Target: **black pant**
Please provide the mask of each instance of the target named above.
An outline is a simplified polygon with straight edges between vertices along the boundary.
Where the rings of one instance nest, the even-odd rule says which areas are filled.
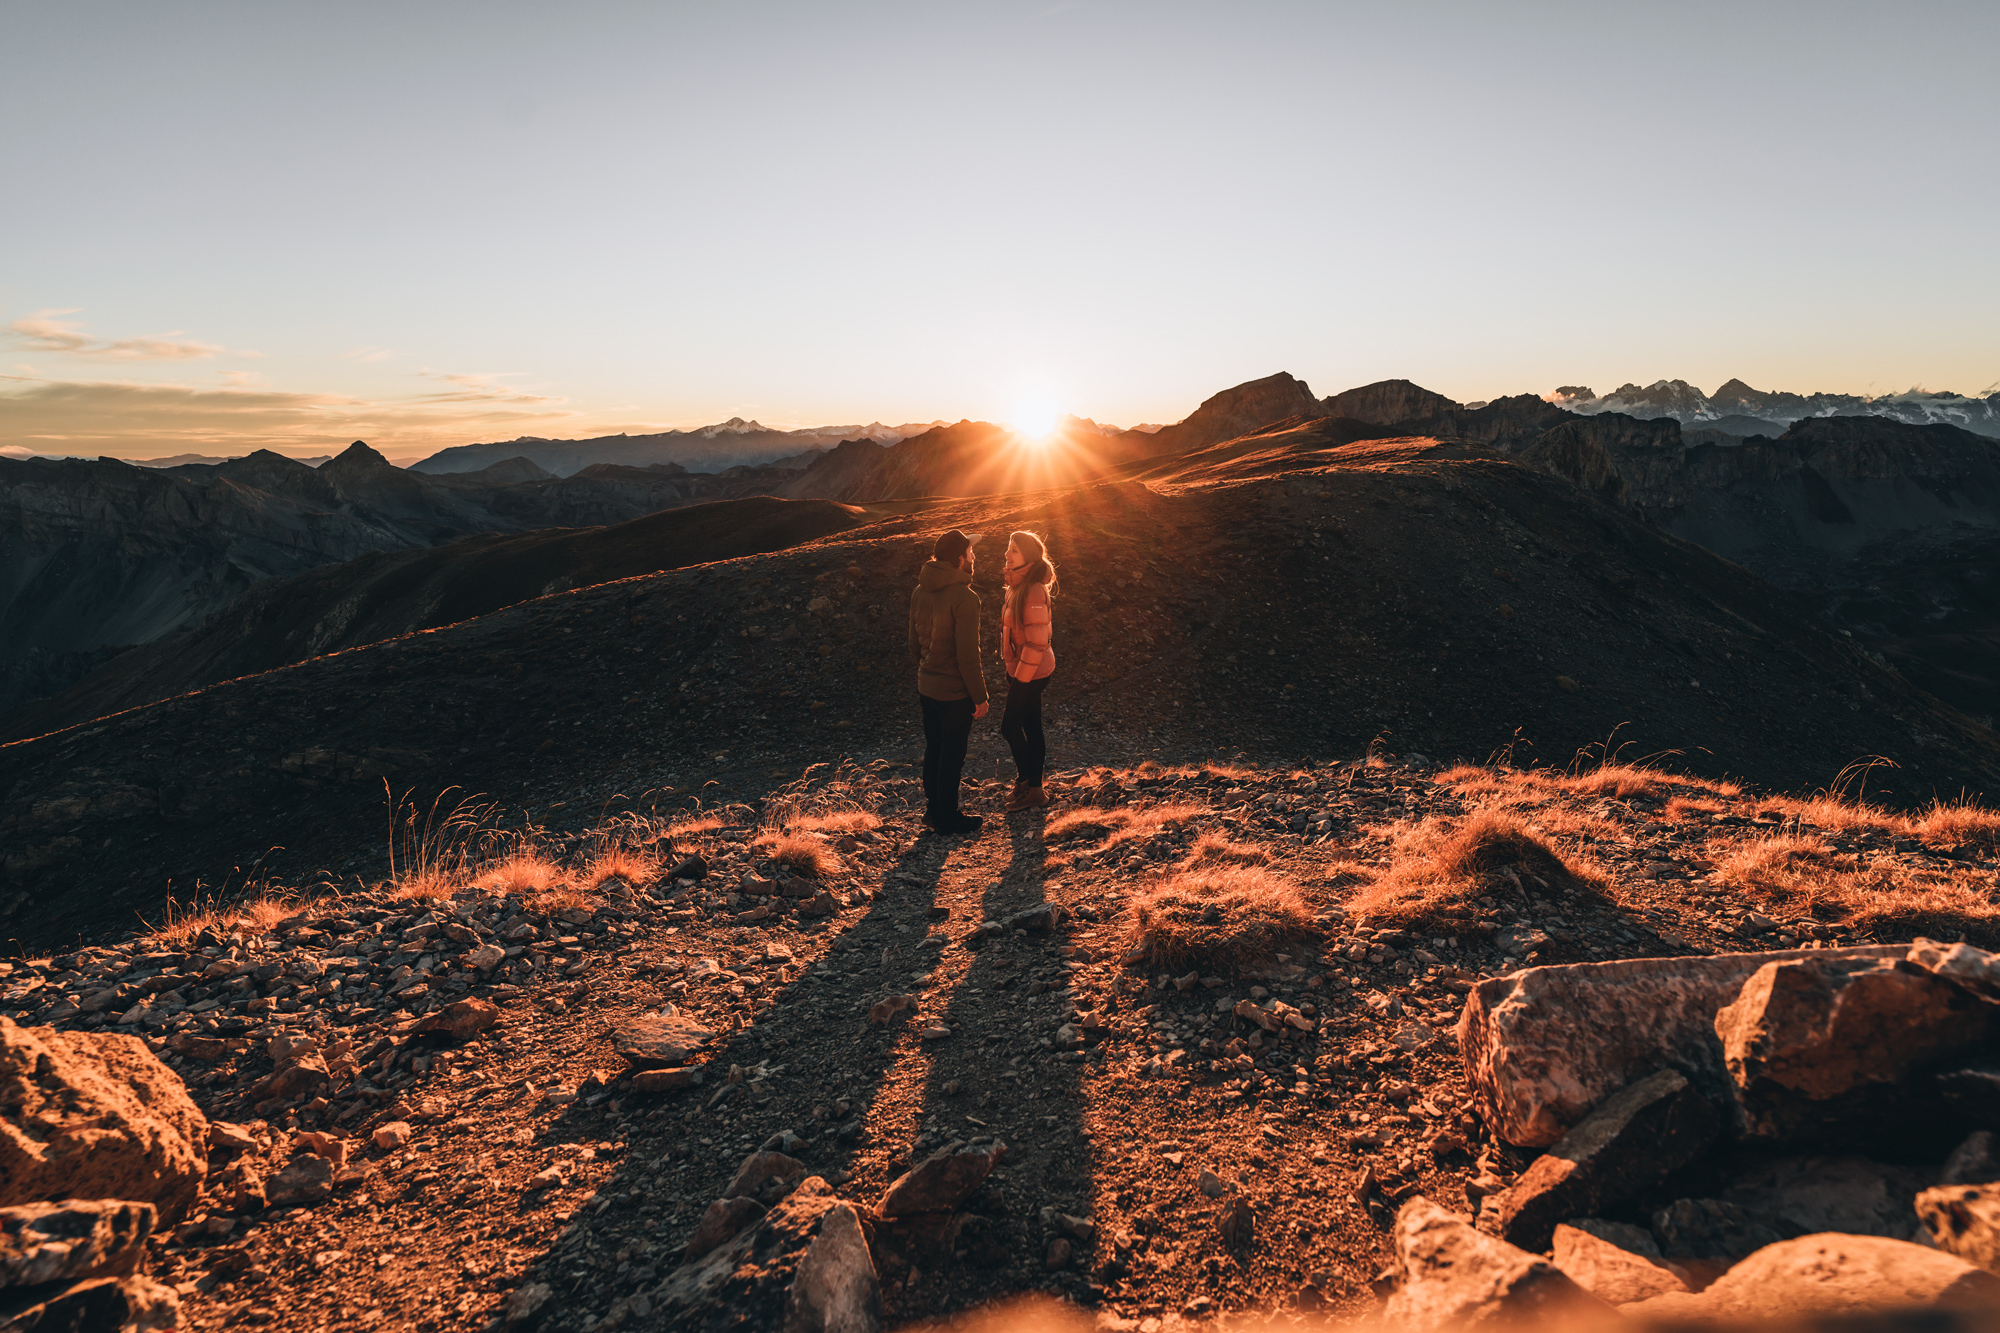
[[[1021,785],[1037,787],[1042,784],[1046,760],[1046,746],[1043,726],[1042,695],[1053,676],[1047,676],[1026,683],[1010,678],[1000,732],[1012,751]]]
[[[920,695],[926,744],[923,768],[923,783],[927,804],[927,816],[949,816],[959,813],[958,791],[967,751],[975,706],[971,699],[944,701]]]

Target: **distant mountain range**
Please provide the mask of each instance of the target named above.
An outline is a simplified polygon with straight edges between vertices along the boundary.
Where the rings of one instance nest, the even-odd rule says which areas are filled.
[[[1644,387],[1629,383],[1603,396],[1586,386],[1561,386],[1548,395],[1546,400],[1567,410],[1589,416],[1613,411],[1642,419],[1673,418],[1685,426],[1704,427],[1739,436],[1762,434],[1776,436],[1792,423],[1805,418],[1875,416],[1917,425],[1949,424],[1986,436],[2000,437],[2000,390],[1979,397],[1947,391],[1910,390],[1903,393],[1878,396],[1757,390],[1734,377],[1709,396],[1684,380],[1658,380]]]
[[[562,440],[525,436],[509,442],[479,443],[447,448],[412,465],[411,471],[434,474],[476,471],[509,459],[526,458],[558,477],[571,476],[596,463],[641,467],[672,462],[692,472],[718,472],[731,467],[769,465],[804,468],[822,451],[856,439],[888,446],[947,423],[940,421],[889,426],[881,423],[782,430],[735,416],[724,422],[698,428],[639,435],[622,434],[575,440]]]

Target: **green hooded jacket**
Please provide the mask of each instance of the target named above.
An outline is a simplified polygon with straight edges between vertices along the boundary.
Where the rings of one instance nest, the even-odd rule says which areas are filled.
[[[919,661],[918,684],[921,695],[941,701],[972,700],[976,705],[987,702],[988,694],[982,668],[979,644],[980,601],[970,586],[970,573],[932,558],[922,566],[912,599],[909,623],[910,652]]]

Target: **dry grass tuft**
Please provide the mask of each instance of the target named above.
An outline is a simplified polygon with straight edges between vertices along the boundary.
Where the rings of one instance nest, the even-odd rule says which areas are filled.
[[[652,856],[621,846],[614,846],[598,853],[590,859],[583,873],[581,882],[590,889],[599,889],[608,881],[617,879],[634,889],[643,889],[658,879],[662,869],[660,863]]]
[[[808,878],[823,879],[838,873],[842,864],[837,856],[819,837],[803,832],[766,833],[756,839],[755,845],[764,849],[771,860],[794,873]]]
[[[784,827],[790,831],[848,834],[876,829],[883,823],[879,815],[860,809],[845,809],[812,814],[803,814],[785,821]]]
[[[223,935],[245,928],[256,933],[267,933],[279,922],[310,906],[309,902],[264,889],[236,903],[223,903],[216,900],[182,902],[172,898],[167,899],[158,925],[141,918],[141,936],[156,947],[184,950],[205,930],[212,929]]]
[[[570,886],[569,877],[551,860],[531,848],[523,847],[486,866],[475,876],[478,886],[491,893],[529,897],[547,894]]]
[[[1605,796],[1620,798],[1642,795],[1652,795],[1678,780],[1655,770],[1634,764],[1608,764],[1589,770],[1555,779],[1555,785],[1561,789],[1575,794]]]
[[[1218,832],[1207,832],[1199,837],[1182,863],[1183,869],[1193,869],[1210,866],[1231,865],[1264,865],[1271,859],[1267,850],[1260,846],[1235,842],[1226,835]]]
[[[391,889],[391,898],[399,900],[426,900],[450,896],[464,886],[462,875],[435,867],[429,867],[404,876],[395,881]]]
[[[1297,884],[1253,865],[1181,871],[1135,895],[1129,910],[1133,946],[1144,950],[1149,965],[1177,967],[1192,964],[1239,966],[1261,961],[1288,944],[1310,935],[1314,921],[1305,893]]]
[[[1720,860],[1715,879],[1737,889],[1776,919],[1809,919],[1897,937],[1920,934],[1943,939],[1965,938],[1988,947],[2000,942],[2000,910],[1988,885],[1966,873],[1905,867],[1890,860],[1875,866],[1853,856],[1838,854],[1818,837],[1780,834],[1740,843]]]
[[[1603,881],[1592,869],[1570,865],[1515,817],[1494,811],[1478,811],[1457,824],[1429,819],[1399,835],[1393,864],[1353,898],[1350,905],[1357,918],[1376,925],[1414,926],[1450,934],[1472,927],[1478,919],[1477,901],[1480,897],[1581,889],[1602,894]]]
[[[1191,803],[1171,802],[1153,806],[1124,806],[1106,809],[1085,807],[1068,811],[1048,821],[1043,830],[1044,841],[1051,843],[1089,838],[1102,840],[1090,851],[1101,852],[1133,841],[1156,836],[1169,825],[1184,822],[1211,813],[1208,807]]]
[[[1950,803],[1937,802],[1928,810],[1907,822],[1907,830],[1912,835],[1934,845],[1952,845],[1971,844],[1989,854],[2000,851],[2000,811],[1994,811],[1962,800]]]
[[[1674,796],[1669,799],[1665,808],[1664,815],[1667,820],[1676,822],[1705,820],[1707,816],[1723,812],[1727,807],[1722,801],[1713,799],[1702,799]]]
[[[675,839],[692,839],[719,829],[723,826],[722,818],[713,814],[698,814],[679,817],[669,822],[665,831],[669,837]]]

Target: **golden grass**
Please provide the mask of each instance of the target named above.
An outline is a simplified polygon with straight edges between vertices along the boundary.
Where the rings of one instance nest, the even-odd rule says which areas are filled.
[[[1479,919],[1478,898],[1497,895],[1516,897],[1568,889],[1604,893],[1604,881],[1592,867],[1568,863],[1513,815],[1482,809],[1459,822],[1431,819],[1398,832],[1391,865],[1354,896],[1349,905],[1356,918],[1373,925],[1413,926],[1448,933],[1471,928]]]
[[[723,827],[723,820],[715,814],[699,814],[679,817],[669,821],[666,830],[667,836],[674,839],[695,838]]]
[[[1066,812],[1048,821],[1043,830],[1044,842],[1058,842],[1089,838],[1101,840],[1091,851],[1102,852],[1133,841],[1156,836],[1171,824],[1181,823],[1211,813],[1208,807],[1188,802],[1170,802],[1152,806],[1125,806],[1110,808],[1083,807]]]
[[[841,861],[821,838],[809,833],[797,832],[774,832],[760,835],[753,844],[765,850],[769,859],[799,875],[810,878],[829,878],[841,869]]]
[[[266,934],[279,922],[310,906],[310,900],[303,900],[266,890],[234,903],[223,903],[217,900],[181,902],[171,897],[164,903],[159,924],[141,918],[141,937],[154,947],[184,950],[204,931],[212,928],[219,934],[228,934],[240,929]]]
[[[1895,935],[1920,934],[1948,940],[1962,937],[1987,946],[2000,941],[2000,909],[1990,885],[1970,873],[1907,867],[1893,861],[1874,864],[1835,852],[1817,836],[1782,833],[1739,843],[1720,856],[1714,881],[1734,888],[1776,919],[1808,919],[1843,925],[1857,931]]]
[[[861,809],[845,809],[812,814],[803,814],[785,821],[783,826],[790,831],[848,834],[878,829],[883,821],[878,815]]]
[[[616,879],[635,889],[643,889],[657,880],[662,870],[660,863],[652,856],[621,846],[613,846],[597,853],[588,861],[580,882],[590,889],[599,889],[608,881]]]
[[[2000,850],[2000,811],[1994,811],[1963,800],[1949,803],[1937,802],[1927,811],[1907,821],[1905,827],[1912,836],[1937,844],[1971,844],[1990,854]]]
[[[549,893],[569,886],[569,878],[562,869],[549,859],[531,848],[523,847],[483,868],[474,878],[480,887],[492,893],[527,897]]]
[[[1185,869],[1224,865],[1266,865],[1270,859],[1268,851],[1261,846],[1236,842],[1220,832],[1211,831],[1203,834],[1196,840],[1182,864]]]
[[[1586,771],[1555,778],[1552,784],[1562,790],[1576,794],[1623,798],[1641,795],[1651,795],[1681,780],[1653,769],[1631,764],[1607,764]]]
[[[1256,866],[1228,866],[1179,871],[1136,894],[1129,907],[1129,929],[1133,947],[1143,950],[1149,965],[1176,967],[1188,965],[1239,966],[1260,961],[1284,946],[1312,933],[1314,919],[1305,893],[1296,883]]]
[[[1722,801],[1713,799],[1693,799],[1681,796],[1669,798],[1663,815],[1668,821],[1680,822],[1705,820],[1707,816],[1723,812],[1727,807]]]
[[[395,881],[390,889],[390,896],[396,900],[426,900],[450,896],[464,886],[463,875],[433,867],[414,872]]]

